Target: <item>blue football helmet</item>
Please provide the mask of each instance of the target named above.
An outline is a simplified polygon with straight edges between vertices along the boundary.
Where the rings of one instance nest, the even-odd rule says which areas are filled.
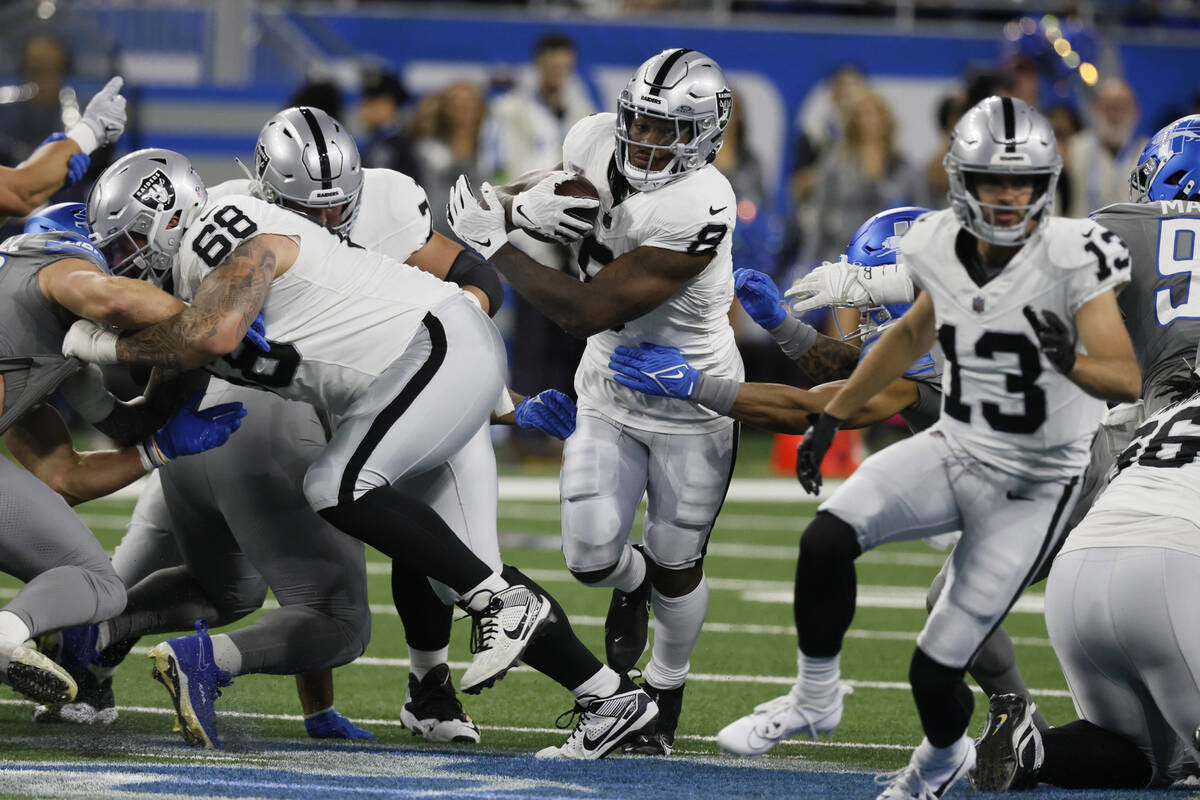
[[[1141,203],[1175,200],[1200,200],[1200,115],[1191,115],[1174,121],[1155,134],[1144,148],[1129,178],[1131,201]]]
[[[88,222],[86,206],[82,203],[66,202],[46,207],[26,220],[24,227],[24,233],[28,234],[58,231],[77,233],[85,237],[89,237],[91,232]]]
[[[844,255],[849,263],[867,269],[896,263],[900,239],[916,219],[931,210],[920,207],[899,207],[880,212],[863,223],[853,235]],[[861,338],[865,340],[876,337],[886,325],[897,319],[910,308],[910,304],[887,304],[864,309],[859,328],[849,334],[843,333],[843,339]]]

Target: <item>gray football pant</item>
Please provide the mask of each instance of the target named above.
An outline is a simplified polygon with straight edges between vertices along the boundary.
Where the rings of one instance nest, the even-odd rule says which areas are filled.
[[[221,448],[175,461],[160,470],[164,498],[183,567],[158,570],[130,589],[130,609],[113,631],[122,636],[186,630],[199,615],[216,624],[226,624],[259,608],[269,585],[280,605],[251,625],[228,634],[242,655],[242,672],[289,674],[342,665],[362,654],[370,635],[363,544],[337,531],[309,508],[301,489],[306,469],[325,447],[325,432],[312,407],[262,392],[213,381],[204,404],[243,401],[248,413],[239,431]]]
[[[0,569],[27,584],[4,609],[18,615],[34,636],[72,626],[98,622],[120,613],[126,603],[126,593],[105,552],[91,532],[60,496],[30,473],[0,456]]]

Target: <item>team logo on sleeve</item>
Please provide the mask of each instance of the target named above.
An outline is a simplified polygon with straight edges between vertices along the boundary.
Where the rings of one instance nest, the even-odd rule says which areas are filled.
[[[156,211],[161,211],[172,207],[176,200],[174,189],[166,175],[161,170],[157,170],[143,180],[133,195],[135,199],[144,205]]]

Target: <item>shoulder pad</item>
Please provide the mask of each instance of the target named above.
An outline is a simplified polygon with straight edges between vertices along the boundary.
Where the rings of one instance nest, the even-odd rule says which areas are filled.
[[[958,220],[951,208],[938,211],[933,211],[922,215],[915,220],[901,238],[900,243],[900,252],[907,257],[920,253],[935,239],[949,229],[956,234],[959,227]]]
[[[1098,257],[1095,250],[1099,249],[1107,260],[1128,258],[1128,249],[1118,236],[1093,219],[1073,219],[1058,217],[1049,217],[1043,235],[1043,243],[1048,261],[1055,269],[1072,270],[1096,265]]]
[[[615,141],[615,127],[616,115],[612,112],[601,112],[583,118],[573,125],[564,139],[562,148],[564,168],[581,168],[586,164],[590,151],[598,145]]]
[[[732,186],[724,174],[711,165],[707,164],[704,168],[655,190],[644,193],[656,199],[656,209],[673,208],[685,214],[701,217],[710,216],[723,219],[728,216],[731,220],[736,216],[736,199]]]
[[[1144,203],[1137,203],[1125,202],[1108,205],[1092,213],[1089,218],[1102,224],[1108,219],[1117,220],[1129,220],[1141,218],[1159,218],[1170,213],[1164,206],[1170,205],[1183,206],[1189,204],[1181,202],[1169,204],[1165,202]],[[1200,215],[1200,203],[1193,203],[1194,208],[1191,212]]]
[[[105,258],[95,246],[86,238],[79,234],[65,231],[53,231],[34,234],[23,234],[12,237],[4,242],[0,249],[9,254],[35,257],[42,256],[53,256],[55,260],[74,257],[92,262],[105,271],[110,271]]]

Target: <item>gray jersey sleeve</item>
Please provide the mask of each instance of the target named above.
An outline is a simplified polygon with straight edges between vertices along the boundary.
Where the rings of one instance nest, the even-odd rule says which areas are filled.
[[[1123,239],[1129,249],[1131,261],[1131,281],[1119,295],[1118,301],[1143,377],[1143,397],[1157,397],[1165,392],[1164,382],[1173,375],[1187,372],[1200,338],[1200,291],[1193,291],[1193,283],[1200,280],[1200,215],[1195,214],[1195,204],[1160,202],[1143,204],[1122,203],[1106,207],[1093,215],[1093,219]]]

